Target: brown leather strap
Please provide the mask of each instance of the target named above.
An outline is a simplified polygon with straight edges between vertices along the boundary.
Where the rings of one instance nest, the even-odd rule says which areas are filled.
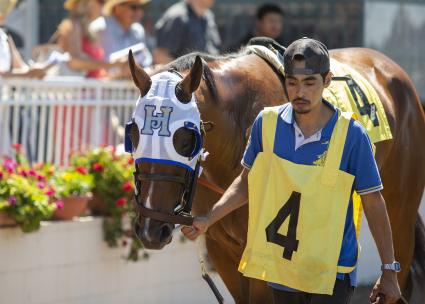
[[[217,185],[213,183],[210,182],[201,176],[201,177],[198,178],[198,184],[203,186],[221,195],[223,195],[225,192],[225,190]]]
[[[161,221],[175,224],[179,224],[187,226],[192,226],[194,218],[191,216],[187,215],[176,215],[168,214],[149,209],[141,205],[137,205],[137,206],[140,210],[140,214],[145,217],[148,218],[152,218],[152,219]]]
[[[135,179],[140,180],[138,181],[148,180],[153,181],[172,182],[183,184],[187,183],[186,182],[185,177],[171,175],[150,173],[138,174],[134,174]]]

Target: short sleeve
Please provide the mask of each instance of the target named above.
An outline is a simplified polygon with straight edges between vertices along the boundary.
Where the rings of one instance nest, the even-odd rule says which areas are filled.
[[[262,112],[260,112],[254,122],[252,126],[250,135],[241,163],[246,169],[251,169],[252,166],[258,153],[262,151]]]
[[[172,55],[178,54],[179,50],[181,49],[181,45],[184,41],[185,29],[185,25],[181,19],[182,18],[171,18],[167,19],[163,19],[158,21],[155,27],[156,28],[157,48],[163,48],[168,49]]]
[[[351,154],[348,165],[348,172],[355,176],[354,183],[354,189],[359,195],[363,195],[377,191],[382,190],[383,187],[379,172],[374,155],[373,147],[367,132],[359,122],[354,121],[350,129],[351,129],[353,144]]]

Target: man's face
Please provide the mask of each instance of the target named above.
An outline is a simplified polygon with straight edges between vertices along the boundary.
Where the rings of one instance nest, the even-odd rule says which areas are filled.
[[[256,23],[257,31],[260,35],[272,38],[274,39],[279,37],[282,33],[283,25],[283,18],[280,14],[276,13],[269,13],[265,15],[264,15],[262,19],[257,21]]]
[[[289,99],[296,114],[306,114],[310,112],[320,105],[324,88],[329,86],[331,79],[331,73],[328,73],[324,82],[321,74],[303,75],[296,74],[294,75],[287,75],[285,79],[285,84]],[[305,60],[294,61],[294,68],[305,68]]]
[[[114,14],[117,19],[125,26],[128,26],[136,22],[140,22],[143,16],[143,6],[137,1],[128,1],[117,5],[114,9]]]

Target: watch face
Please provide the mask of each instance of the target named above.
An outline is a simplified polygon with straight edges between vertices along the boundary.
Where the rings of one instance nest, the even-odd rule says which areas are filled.
[[[399,262],[395,262],[393,263],[394,267],[394,270],[397,272],[399,272],[401,269],[400,263]]]

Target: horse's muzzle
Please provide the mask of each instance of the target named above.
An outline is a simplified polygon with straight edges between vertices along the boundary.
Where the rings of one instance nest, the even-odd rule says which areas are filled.
[[[144,219],[142,226],[139,220],[136,220],[134,226],[134,231],[136,235],[142,243],[146,249],[153,249],[158,250],[163,248],[163,247],[171,242],[174,225],[169,223],[166,223],[149,219]]]

